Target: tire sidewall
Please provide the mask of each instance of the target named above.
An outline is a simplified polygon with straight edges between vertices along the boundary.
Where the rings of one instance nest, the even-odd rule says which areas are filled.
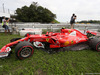
[[[27,37],[27,34],[32,35],[34,33],[31,32],[29,32],[25,34],[24,37]]]
[[[99,41],[96,46],[96,50],[98,51],[100,51],[100,50],[98,50],[98,45],[99,47],[100,43]]]
[[[19,58],[20,59],[24,59],[29,57],[32,56],[32,55],[34,51],[33,47],[29,46],[24,46],[22,47],[18,50],[17,55]],[[24,50],[22,49],[26,47],[31,48],[31,54],[30,55],[26,57],[22,57],[21,55],[21,51]]]
[[[100,38],[95,38],[91,39],[88,41],[90,48],[94,50],[99,51],[100,51],[100,50],[98,50],[98,46],[100,45]]]
[[[15,53],[17,58],[22,60],[23,59],[27,58],[33,55],[34,51],[34,47],[33,46],[30,42],[26,41],[22,41],[24,42],[21,42],[18,44],[17,45],[15,48]],[[24,57],[21,55],[21,51],[26,47],[30,48],[31,52],[30,55],[26,56],[28,57]]]

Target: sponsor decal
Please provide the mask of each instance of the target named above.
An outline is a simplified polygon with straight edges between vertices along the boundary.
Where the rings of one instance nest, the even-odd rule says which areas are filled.
[[[63,44],[65,45],[69,45],[69,41],[67,41]]]
[[[72,44],[75,42],[72,40],[71,43]]]
[[[76,43],[80,42],[81,38],[79,38],[74,40],[76,40]]]
[[[8,47],[6,48],[6,52],[8,52],[12,50],[10,49],[12,48]]]

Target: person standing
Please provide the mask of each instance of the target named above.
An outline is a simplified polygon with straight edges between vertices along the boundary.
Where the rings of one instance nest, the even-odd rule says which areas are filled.
[[[74,14],[73,13],[70,21],[71,29],[74,29],[74,25],[73,25],[75,22],[75,20],[77,16]]]
[[[8,24],[10,19],[6,20],[5,17],[2,19],[2,27],[5,28],[5,35],[7,33],[7,29],[10,34],[10,28],[9,30]]]

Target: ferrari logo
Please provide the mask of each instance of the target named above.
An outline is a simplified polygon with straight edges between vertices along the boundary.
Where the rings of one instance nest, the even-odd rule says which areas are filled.
[[[49,38],[47,38],[46,40],[48,43],[49,39]]]
[[[71,31],[72,30],[67,31],[70,33]]]
[[[69,43],[69,41],[67,41],[63,44],[66,45],[70,44]]]
[[[72,44],[75,42],[72,40],[71,43]]]

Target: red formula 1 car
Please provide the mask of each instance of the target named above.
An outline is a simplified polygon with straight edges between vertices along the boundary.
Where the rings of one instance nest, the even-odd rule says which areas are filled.
[[[10,54],[12,46],[15,46],[15,52],[16,56],[20,59],[24,59],[29,57],[32,56],[32,55],[34,51],[34,46],[38,48],[40,48],[44,49],[48,52],[50,53],[51,52],[54,50],[56,51],[60,48],[69,47],[82,43],[86,43],[88,45],[93,49],[99,51],[100,51],[100,39],[98,38],[92,37],[91,39],[90,35],[93,36],[97,35],[97,33],[95,32],[86,31],[85,33],[85,30],[83,34],[81,31],[74,29],[61,29],[61,32],[59,33],[48,32],[45,34],[39,35],[28,33],[26,34],[24,38],[15,38],[10,41],[12,42],[6,45],[0,49],[0,57],[6,57]]]

